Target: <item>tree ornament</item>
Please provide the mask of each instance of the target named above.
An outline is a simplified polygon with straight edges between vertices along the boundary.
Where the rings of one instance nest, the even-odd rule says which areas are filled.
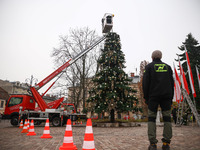
[[[112,80],[111,85],[112,91],[114,88],[114,81]]]
[[[128,93],[127,89],[125,92],[125,96],[127,97]]]

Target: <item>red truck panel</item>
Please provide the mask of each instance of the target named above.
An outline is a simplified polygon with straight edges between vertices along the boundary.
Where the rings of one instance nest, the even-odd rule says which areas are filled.
[[[19,110],[20,106],[24,107],[22,109],[22,111],[25,109],[30,110],[34,110],[35,108],[35,100],[33,99],[34,98],[28,95],[11,95],[11,96],[8,101],[6,105],[4,114],[6,115],[10,115],[15,112],[19,112]]]

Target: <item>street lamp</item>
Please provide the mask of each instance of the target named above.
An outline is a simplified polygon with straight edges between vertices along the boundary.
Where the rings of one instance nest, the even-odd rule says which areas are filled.
[[[35,86],[38,81],[38,79],[34,78],[32,74],[30,80],[28,77],[25,81],[28,85],[28,82],[30,82],[30,86],[32,86],[32,83],[35,82]]]

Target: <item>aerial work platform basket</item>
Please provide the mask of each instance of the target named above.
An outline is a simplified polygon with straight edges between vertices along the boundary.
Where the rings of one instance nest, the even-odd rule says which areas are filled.
[[[103,18],[102,21],[102,33],[106,33],[110,32],[111,28],[112,30],[113,24],[113,19],[114,15],[109,13],[106,13]]]

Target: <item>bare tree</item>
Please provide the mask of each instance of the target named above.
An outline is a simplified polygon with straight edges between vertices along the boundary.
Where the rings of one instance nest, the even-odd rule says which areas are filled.
[[[149,62],[145,60],[143,61],[141,61],[140,66],[140,74],[139,72],[140,78],[140,82],[138,83],[139,85],[140,94],[141,102],[144,116],[145,115],[147,115],[148,108],[143,97],[144,97],[142,88],[143,74],[144,76],[145,67],[148,63],[149,65]]]
[[[95,47],[94,49],[83,56],[72,65],[66,69],[65,68],[64,74],[61,81],[57,84],[57,87],[72,87],[71,89],[73,94],[68,98],[72,99],[72,102],[75,103],[76,108],[76,110],[79,105],[79,104],[82,99],[82,103],[84,109],[85,107],[86,94],[87,88],[86,83],[85,79],[86,79],[94,75],[97,68],[97,61],[100,52],[98,47]],[[54,48],[53,51],[52,56],[54,59],[56,67],[57,66],[59,66],[63,64],[71,58],[75,57],[78,54],[83,50],[87,48],[97,40],[98,36],[95,30],[91,30],[87,27],[83,27],[85,28],[70,29],[69,35],[64,36],[60,36],[60,44],[59,48]]]
[[[150,63],[149,62],[145,60],[143,61],[141,61],[140,66],[140,73],[139,74],[141,80],[143,77],[144,72],[145,68],[146,65]]]

